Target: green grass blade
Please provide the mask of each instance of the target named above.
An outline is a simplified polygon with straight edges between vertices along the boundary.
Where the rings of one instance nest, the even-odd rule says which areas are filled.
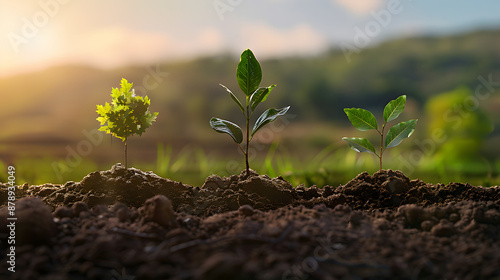
[[[158,143],[157,148],[157,171],[158,175],[163,176],[165,177],[169,175],[169,168],[171,159],[172,151],[172,146],[166,145],[165,146],[161,143]]]
[[[171,173],[174,174],[178,172],[183,169],[186,170],[187,168],[185,167],[189,166],[188,161],[191,155],[192,151],[192,146],[188,145],[181,150],[177,156],[176,160],[173,162],[171,167],[170,168]]]
[[[269,176],[273,178],[277,176],[276,174],[277,174],[275,169],[273,165],[273,160],[278,144],[276,143],[272,143],[269,149],[265,159],[264,162],[263,174],[267,174]]]
[[[210,164],[210,163],[207,155],[203,149],[202,148],[198,148],[195,150],[196,160],[199,166],[200,174],[201,174],[205,176],[211,175],[209,174]]]
[[[337,149],[338,149],[338,143],[333,143],[335,144],[331,144],[322,150],[315,156],[312,159],[308,165],[310,167],[313,169],[319,169],[324,165],[324,161]]]

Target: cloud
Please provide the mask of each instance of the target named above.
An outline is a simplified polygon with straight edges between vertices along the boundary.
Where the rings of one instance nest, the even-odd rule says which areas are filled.
[[[70,47],[78,45],[78,49],[68,51],[64,56],[65,62],[90,62],[95,65],[108,68],[126,64],[155,62],[161,59],[180,59],[215,54],[229,50],[231,45],[239,51],[250,48],[262,57],[282,56],[308,54],[321,51],[328,47],[327,40],[319,33],[309,26],[304,24],[283,30],[262,24],[247,24],[240,27],[236,37],[223,34],[221,30],[211,26],[207,26],[195,32],[169,33],[155,33],[139,30],[134,30],[117,27],[111,27],[95,30],[91,33],[82,35],[78,43],[73,42]]]
[[[117,27],[106,27],[108,28],[97,29],[82,35],[78,44],[72,44],[72,46],[78,45],[79,47],[69,51],[76,54],[75,58],[83,62],[88,61],[92,61],[100,66],[107,67],[119,65],[125,60],[132,62],[141,62],[153,59],[159,55],[168,43],[168,38],[159,34],[145,32]],[[69,56],[67,59],[71,59]]]
[[[0,45],[3,63],[0,67],[0,77],[19,72],[38,70],[50,65],[83,63],[104,68],[111,68],[131,64],[155,63],[162,60],[192,58],[190,57],[215,54],[225,47],[224,38],[221,31],[211,26],[207,26],[191,32],[168,32],[133,29],[120,26],[110,26],[91,29],[81,33],[73,33],[66,36],[49,26],[22,48],[21,52],[17,54],[10,50],[8,45]],[[12,53],[9,56],[5,55],[5,60],[3,53]]]
[[[383,4],[384,0],[333,0],[334,3],[343,7],[348,10],[352,13],[358,16],[362,16],[367,14],[371,11],[378,8],[379,7]]]
[[[224,37],[220,30],[214,27],[206,27],[200,31],[187,41],[185,41],[177,46],[180,52],[184,52],[185,55],[214,54],[218,52],[225,47],[225,42]]]
[[[250,24],[242,27],[243,38],[240,38],[238,47],[242,50],[248,48],[250,48],[261,56],[281,56],[307,54],[320,52],[328,46],[327,40],[318,32],[309,26],[304,24],[299,25],[287,30],[283,30],[262,24]]]
[[[197,54],[214,53],[223,46],[223,37],[217,29],[210,27],[206,27],[193,34],[189,34],[189,40],[173,33],[159,32],[155,33],[142,30],[135,30],[118,27],[107,27],[89,32],[81,35],[77,42],[70,43],[66,52],[61,58],[62,62],[70,63],[79,62],[90,62],[95,65],[107,68],[136,63],[146,63],[155,62],[162,59],[172,59],[189,57]]]

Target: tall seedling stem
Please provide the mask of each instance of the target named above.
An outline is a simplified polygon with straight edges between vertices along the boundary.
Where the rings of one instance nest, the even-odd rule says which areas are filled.
[[[260,65],[251,50],[247,49],[241,55],[240,61],[238,65],[236,74],[238,85],[245,95],[245,108],[243,105],[230,89],[221,84],[229,93],[232,100],[237,104],[244,116],[246,121],[246,134],[245,139],[246,145],[244,150],[241,145],[243,138],[243,133],[240,127],[236,124],[232,122],[214,117],[210,119],[210,125],[216,132],[229,134],[238,145],[245,156],[246,172],[247,177],[250,174],[249,159],[248,160],[249,146],[250,142],[257,131],[265,125],[273,121],[279,116],[286,114],[290,107],[289,106],[279,109],[272,108],[267,110],[259,117],[250,132],[250,120],[257,105],[266,100],[268,96],[275,86],[273,85],[266,87],[259,87],[262,77],[262,73]]]
[[[127,164],[127,138],[125,138],[124,143],[124,152],[125,164],[125,168],[127,168],[128,164],[127,166],[128,162]]]
[[[247,111],[246,118],[246,138],[245,155],[246,169],[246,173],[248,176],[250,170],[249,165],[248,154],[250,138],[249,132],[250,132],[249,128],[250,122],[249,111],[249,107],[247,104],[246,108],[246,113]],[[248,102],[246,102],[247,103],[248,105]]]

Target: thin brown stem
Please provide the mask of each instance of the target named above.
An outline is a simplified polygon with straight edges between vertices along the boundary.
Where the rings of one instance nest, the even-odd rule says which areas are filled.
[[[379,132],[381,137],[380,148],[380,154],[379,158],[380,170],[382,170],[382,158],[384,150],[384,131],[386,123],[384,123],[382,127],[382,128],[381,132]]]
[[[247,108],[246,125],[246,145],[245,149],[246,149],[245,153],[246,167],[246,175],[249,176],[249,165],[248,154],[250,138],[249,137],[250,132],[249,128],[250,118],[249,106],[247,104]]]
[[[379,162],[380,160],[380,170],[382,170],[382,163],[383,147],[383,131],[381,134],[381,138],[380,153]]]
[[[239,143],[238,145],[240,149],[243,153],[244,154],[245,154],[245,150],[243,148]]]
[[[125,162],[125,167],[127,170],[127,138],[125,138],[124,148]]]

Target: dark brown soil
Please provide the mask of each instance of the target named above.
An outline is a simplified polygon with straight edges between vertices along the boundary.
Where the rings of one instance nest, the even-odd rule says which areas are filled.
[[[444,279],[500,279],[500,187],[485,188],[459,183],[444,185],[431,185],[418,180],[411,180],[399,171],[383,170],[371,175],[363,172],[344,186],[316,188],[294,187],[282,178],[272,178],[254,173],[235,175],[228,178],[209,176],[202,187],[193,187],[132,168],[128,170],[116,164],[110,171],[91,173],[80,182],[69,182],[63,185],[20,186],[16,194],[16,229],[15,272],[8,271],[8,252],[7,207],[0,208],[0,279],[99,279],[114,280],[169,279]],[[0,187],[0,201],[5,206],[7,199],[7,185]]]

